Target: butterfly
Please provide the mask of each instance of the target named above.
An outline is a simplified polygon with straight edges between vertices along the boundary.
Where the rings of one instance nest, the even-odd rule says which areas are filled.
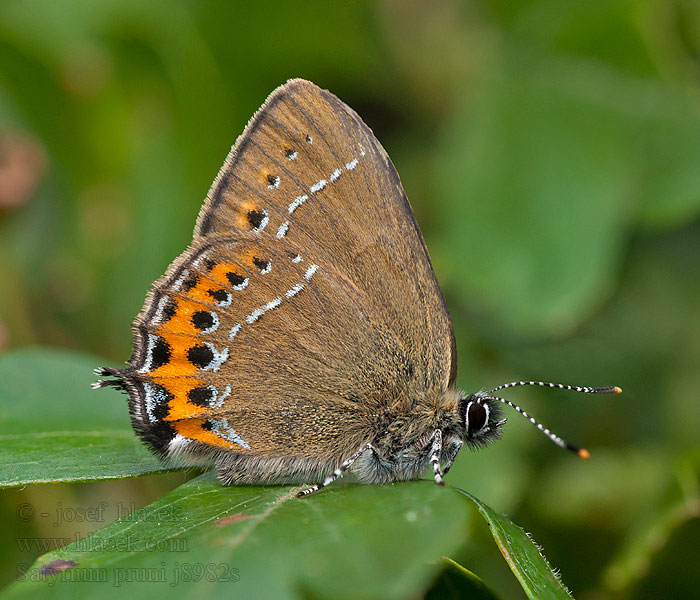
[[[469,395],[455,388],[456,358],[454,330],[424,241],[394,165],[370,129],[353,110],[329,92],[306,80],[294,79],[274,90],[237,140],[212,185],[197,220],[192,243],[154,284],[133,326],[133,351],[126,369],[100,368],[94,387],[115,387],[127,392],[132,424],[137,434],[158,455],[195,465],[214,464],[223,484],[318,482],[298,493],[299,497],[319,490],[350,469],[360,483],[380,483],[416,479],[432,465],[433,478],[439,485],[463,446],[477,448],[497,438],[504,423],[499,406],[505,402],[527,417],[556,443],[586,458],[587,451],[564,442],[512,403],[494,395],[497,390],[518,385],[541,385],[594,393],[619,391],[614,387],[586,388],[539,382],[517,382]]]

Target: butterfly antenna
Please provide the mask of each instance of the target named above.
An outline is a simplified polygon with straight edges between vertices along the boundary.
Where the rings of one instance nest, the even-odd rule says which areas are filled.
[[[535,381],[517,381],[499,385],[488,392],[491,393],[504,389],[521,386],[534,386],[547,387],[555,389],[569,390],[584,393],[621,393],[622,389],[616,386],[590,387],[571,386],[563,384]]]
[[[590,458],[590,453],[585,449],[567,442],[544,426],[533,417],[528,414],[517,405],[510,401],[497,396],[492,396],[493,392],[508,388],[528,385],[568,390],[584,393],[621,393],[622,389],[616,386],[592,387],[584,387],[536,381],[518,381],[499,385],[488,392],[491,397],[509,406],[515,410],[528,420],[556,444],[561,447],[573,452],[582,458],[586,460]]]

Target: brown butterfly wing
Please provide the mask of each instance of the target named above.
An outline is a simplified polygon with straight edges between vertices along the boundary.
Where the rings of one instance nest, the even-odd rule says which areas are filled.
[[[250,228],[245,218],[250,211],[263,211],[270,217],[263,238],[273,241],[281,225],[289,224],[285,239],[292,239],[320,262],[330,261],[362,289],[368,290],[378,312],[404,329],[402,339],[411,340],[421,354],[430,381],[445,385],[455,374],[454,340],[447,310],[433,271],[423,239],[395,168],[373,133],[353,110],[332,94],[307,81],[296,79],[275,90],[251,121],[227,158],[209,193],[198,219],[195,237],[218,232],[225,233],[236,227]]]
[[[293,80],[273,93],[239,138],[213,185],[198,220],[194,243],[156,284],[135,324],[134,350],[129,368],[119,373],[130,393],[134,426],[151,445],[164,452],[173,451],[172,441],[196,441],[195,447],[254,456],[338,457],[360,446],[385,426],[396,403],[451,386],[456,372],[452,326],[423,241],[395,169],[371,131],[351,109],[329,93],[306,81]]]

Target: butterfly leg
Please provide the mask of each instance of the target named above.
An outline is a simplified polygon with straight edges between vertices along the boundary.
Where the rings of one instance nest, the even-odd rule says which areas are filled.
[[[458,440],[446,451],[445,456],[445,465],[442,471],[442,476],[446,475],[450,469],[463,444],[462,440]]]
[[[323,482],[315,485],[298,493],[296,498],[302,498],[325,487],[343,475],[352,464],[364,453],[368,451],[371,451],[378,454],[374,447],[369,443],[368,443],[357,451],[342,463],[332,474],[325,478]]]
[[[434,477],[436,484],[440,485],[444,485],[444,482],[442,478],[443,473],[440,470],[440,457],[442,446],[442,430],[436,429],[433,434],[430,461],[433,467]]]

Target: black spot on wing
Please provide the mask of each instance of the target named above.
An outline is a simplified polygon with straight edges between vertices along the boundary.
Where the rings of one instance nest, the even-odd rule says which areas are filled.
[[[250,210],[247,214],[248,221],[252,228],[257,229],[260,227],[265,216],[264,211]]]
[[[262,271],[268,268],[269,266],[269,261],[264,260],[254,256],[253,261],[256,267]]]
[[[232,286],[239,286],[245,281],[245,277],[234,272],[229,272],[225,274]]]
[[[210,312],[206,311],[198,311],[192,314],[191,320],[195,328],[199,329],[200,331],[208,329],[214,324],[214,317]]]
[[[228,298],[228,292],[222,288],[217,290],[208,290],[208,294],[217,302],[225,302]]]
[[[187,395],[190,402],[199,406],[208,406],[212,398],[213,394],[212,390],[207,387],[198,387],[190,390]]]
[[[194,365],[200,368],[205,368],[211,363],[214,357],[213,351],[207,345],[200,345],[189,348],[187,354],[188,360]]]
[[[151,362],[150,366],[151,370],[154,370],[169,363],[171,358],[172,351],[170,345],[161,337],[157,337],[151,352]]]

